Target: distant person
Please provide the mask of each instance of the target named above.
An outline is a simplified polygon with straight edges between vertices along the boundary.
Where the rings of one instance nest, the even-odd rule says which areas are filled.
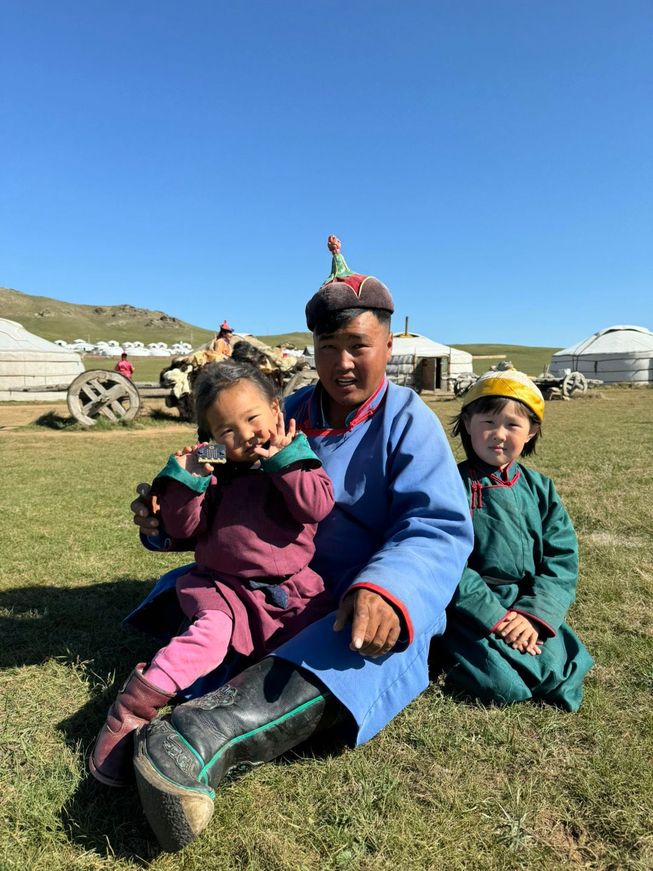
[[[225,319],[220,327],[218,332],[215,337],[212,344],[211,350],[215,352],[220,353],[227,357],[232,356],[232,347],[231,343],[234,331]]]
[[[131,379],[133,378],[134,368],[132,364],[128,359],[127,353],[123,352],[120,359],[114,368],[115,371],[127,378]]]
[[[594,660],[564,619],[577,591],[578,549],[574,528],[550,478],[518,463],[518,457],[533,454],[541,431],[545,402],[537,386],[524,374],[512,369],[485,373],[465,395],[462,410],[454,422],[453,435],[460,436],[468,459],[458,466],[468,494],[475,537],[474,548],[448,610],[448,625],[441,643],[448,659],[446,682],[486,702],[510,703],[532,699],[553,703],[569,711],[576,711],[582,702],[584,677]]]
[[[318,522],[326,517],[334,506],[332,484],[304,434],[297,432],[294,418],[286,427],[274,384],[258,369],[246,363],[228,361],[205,365],[195,383],[194,400],[199,432],[226,447],[226,461],[207,465],[190,447],[171,456],[153,485],[167,533],[181,538],[195,536],[195,565],[176,581],[178,604],[191,622],[189,628],[158,651],[148,667],[137,665],[111,708],[88,763],[93,775],[107,786],[123,786],[132,776],[132,740],[134,729],[150,721],[162,705],[220,666],[229,651],[258,659],[337,606],[336,598],[326,592],[322,577],[308,566],[314,555],[314,540]]]

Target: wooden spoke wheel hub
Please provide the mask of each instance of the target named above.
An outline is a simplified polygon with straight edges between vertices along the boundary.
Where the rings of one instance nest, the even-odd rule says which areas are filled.
[[[582,372],[574,371],[565,375],[561,385],[562,393],[565,398],[570,398],[576,394],[581,395],[585,394],[588,389],[588,383],[586,378]]]
[[[117,372],[104,370],[89,370],[79,375],[69,386],[67,396],[67,404],[71,415],[82,424],[92,427],[100,417],[114,423],[133,420],[140,410],[140,397],[137,389],[131,381]]]

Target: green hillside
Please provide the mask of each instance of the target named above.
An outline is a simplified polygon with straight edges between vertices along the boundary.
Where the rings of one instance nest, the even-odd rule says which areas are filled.
[[[291,332],[282,334],[262,335],[257,337],[263,342],[272,347],[278,346],[282,344],[291,344],[298,348],[302,349],[306,346],[313,346],[313,338],[311,332],[305,332]]]
[[[474,359],[473,368],[476,373],[480,374],[503,359],[507,359],[518,369],[533,377],[539,375],[551,359],[551,355],[560,349],[559,347],[527,346],[500,344],[470,344],[451,342],[451,346],[466,351],[476,357],[483,356],[492,358],[488,359]]]
[[[114,306],[94,306],[69,303],[42,296],[29,295],[13,289],[0,288],[0,316],[18,322],[30,332],[52,341],[59,339],[70,341],[80,338],[92,343],[103,340],[156,342],[161,341],[171,344],[180,341],[186,341],[196,346],[206,341],[215,334],[211,331],[191,325],[163,312],[135,307],[127,304]]]

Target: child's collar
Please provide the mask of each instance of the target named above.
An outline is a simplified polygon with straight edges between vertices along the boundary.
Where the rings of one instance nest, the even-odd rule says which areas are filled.
[[[475,478],[488,477],[504,483],[510,483],[514,478],[519,469],[519,465],[516,461],[512,461],[501,469],[497,467],[484,462],[474,454],[468,458],[469,468]]]

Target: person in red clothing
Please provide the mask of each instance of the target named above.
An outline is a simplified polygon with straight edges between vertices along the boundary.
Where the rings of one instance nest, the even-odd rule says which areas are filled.
[[[126,352],[123,352],[120,359],[114,368],[114,371],[116,371],[125,377],[132,379],[134,371],[132,363],[128,360],[128,356]]]

